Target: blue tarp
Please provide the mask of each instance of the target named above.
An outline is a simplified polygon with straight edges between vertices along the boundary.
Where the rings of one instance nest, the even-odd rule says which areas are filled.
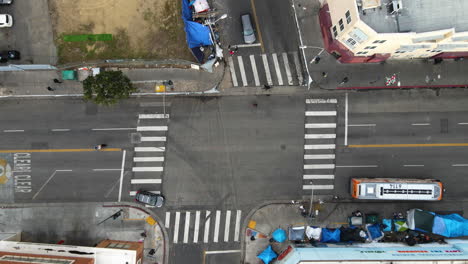
[[[268,264],[274,259],[278,256],[277,255],[272,249],[271,245],[270,245],[262,252],[256,257],[260,258],[265,264]]]
[[[185,25],[184,29],[186,32],[186,37],[189,48],[194,48],[196,47],[212,45],[210,34],[210,30],[208,27],[196,22],[192,21],[192,15],[191,11],[189,7],[189,2],[186,0],[182,0],[182,17]]]
[[[334,229],[322,228],[322,233],[321,242],[326,243],[336,243],[340,242],[340,236],[341,232],[340,229]]]
[[[285,241],[287,236],[286,237],[286,233],[285,230],[279,228],[275,230],[272,234],[273,239],[278,242],[281,243]]]
[[[455,237],[468,236],[468,219],[464,218],[458,214],[442,215],[438,215],[436,214],[434,218],[434,224],[432,229],[432,233],[441,235],[447,237]]]
[[[367,224],[366,227],[368,231],[369,236],[371,240],[377,240],[381,238],[382,238],[383,234],[380,228],[380,225],[378,224]]]

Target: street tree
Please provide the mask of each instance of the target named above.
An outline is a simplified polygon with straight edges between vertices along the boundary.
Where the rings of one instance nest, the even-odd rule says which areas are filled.
[[[133,86],[129,78],[122,73],[122,71],[104,71],[94,76],[90,76],[85,79],[83,83],[84,95],[84,99],[87,100],[92,101],[97,104],[106,105],[111,105],[117,103],[119,100],[128,98],[132,93],[137,91],[137,88],[133,87]]]

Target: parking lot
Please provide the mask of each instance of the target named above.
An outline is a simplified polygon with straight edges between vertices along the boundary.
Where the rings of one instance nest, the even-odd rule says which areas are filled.
[[[48,0],[13,0],[12,5],[0,5],[0,14],[10,14],[13,18],[13,26],[9,28],[0,28],[0,51],[7,50],[18,50],[21,54],[21,59],[18,61],[10,61],[6,63],[1,63],[0,65],[15,64],[53,64],[57,63],[56,50],[53,39],[53,33],[51,25],[48,4]]]

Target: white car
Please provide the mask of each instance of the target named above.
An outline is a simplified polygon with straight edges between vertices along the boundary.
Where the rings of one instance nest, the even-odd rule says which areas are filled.
[[[11,15],[7,14],[0,14],[0,27],[12,27],[13,23],[13,19]]]

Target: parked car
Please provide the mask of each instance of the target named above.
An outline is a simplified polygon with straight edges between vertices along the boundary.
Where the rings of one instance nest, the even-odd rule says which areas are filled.
[[[251,20],[250,14],[245,14],[241,16],[241,20],[242,24],[244,41],[245,43],[250,44],[254,43],[256,40],[255,33],[252,25]]]
[[[162,195],[153,193],[148,191],[143,191],[141,190],[137,192],[135,198],[136,201],[141,203],[146,204],[157,207],[162,207],[164,203],[165,199]]]
[[[0,27],[12,27],[13,23],[13,19],[11,15],[7,14],[0,14]]]
[[[1,50],[0,55],[2,58],[4,57],[8,59],[9,60],[20,60],[21,56],[20,57],[20,52],[16,50],[9,50],[7,51],[2,51]]]
[[[12,2],[12,0],[0,0],[0,4],[6,4],[4,5],[8,4],[11,4]]]

